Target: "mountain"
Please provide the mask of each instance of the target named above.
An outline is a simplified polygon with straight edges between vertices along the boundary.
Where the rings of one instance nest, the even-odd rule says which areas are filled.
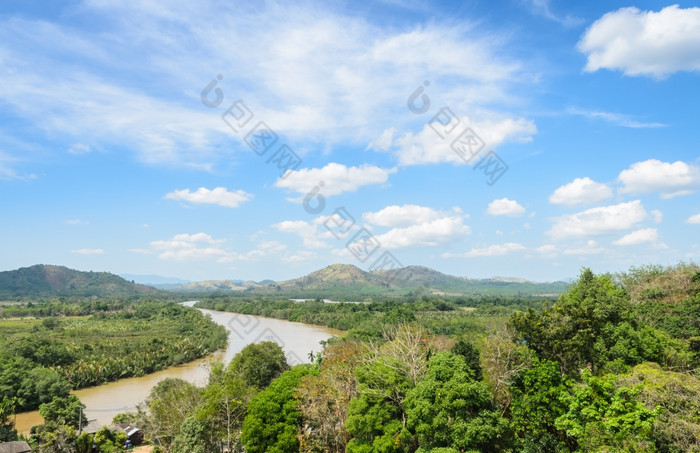
[[[563,282],[543,283],[530,282],[523,279],[496,277],[492,279],[472,279],[448,275],[423,266],[409,266],[398,270],[366,272],[353,265],[334,264],[303,277],[270,284],[240,285],[229,289],[253,295],[283,296],[293,298],[326,298],[342,300],[364,300],[368,298],[387,297],[419,296],[423,294],[442,296],[555,296],[565,291],[567,285]],[[218,285],[216,291],[226,290],[224,285]]]
[[[118,296],[142,294],[156,294],[161,292],[154,288],[130,282],[114,274],[103,272],[86,272],[74,270],[63,266],[45,265],[37,265],[10,271],[0,272],[0,298],[13,299],[24,297],[53,296]]]
[[[237,292],[248,291],[262,285],[252,281],[232,280],[205,280],[207,281],[193,282],[176,285],[159,285],[162,289],[166,289],[171,291],[180,292],[196,293],[236,291]],[[267,282],[275,283],[268,280]]]
[[[149,275],[131,274],[119,274],[119,276],[128,281],[131,281],[140,284],[149,286],[164,285],[180,285],[189,283],[192,281],[171,277],[164,277],[164,276],[148,274]]]

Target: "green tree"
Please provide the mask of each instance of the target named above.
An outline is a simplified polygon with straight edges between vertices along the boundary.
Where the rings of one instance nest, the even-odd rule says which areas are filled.
[[[85,405],[74,395],[70,395],[64,398],[54,397],[51,402],[42,404],[39,409],[39,413],[43,417],[45,426],[50,430],[59,426],[68,426],[77,429],[81,426],[86,426],[88,421],[84,411]]]
[[[530,309],[527,313],[516,313],[511,319],[511,323],[530,347],[541,357],[558,362],[562,371],[568,374],[575,374],[584,366],[597,373],[610,362],[616,362],[616,367],[634,365],[644,360],[659,360],[662,354],[652,329],[640,329],[627,292],[613,281],[609,275],[594,275],[590,269],[584,269],[578,280],[552,307],[536,312]]]
[[[447,352],[437,354],[430,359],[427,376],[413,389],[408,392],[405,402],[408,428],[417,434],[419,448],[427,452],[437,448],[453,448],[459,451],[474,450],[485,452],[501,452],[508,448],[512,442],[508,421],[501,417],[492,402],[492,396],[485,383],[475,380],[475,372],[466,363],[463,357]]]
[[[5,442],[16,441],[18,438],[13,419],[18,402],[17,398],[3,398],[0,402],[0,443]]]
[[[317,372],[317,368],[312,365],[298,365],[285,372],[251,400],[243,425],[241,436],[246,452],[255,453],[278,453],[295,452],[299,450],[298,432],[301,428],[300,424],[302,419],[298,401],[295,396],[295,389],[304,377]]]
[[[568,450],[566,435],[555,427],[555,420],[567,412],[567,407],[561,397],[566,395],[572,383],[566,376],[562,376],[557,363],[544,359],[535,358],[530,368],[523,370],[516,375],[511,386],[512,401],[510,407],[510,412],[513,428],[519,437],[521,451],[535,453],[541,451],[563,452]]]
[[[199,421],[207,421],[212,432],[219,439],[224,439],[224,443],[228,451],[232,451],[237,441],[248,403],[256,393],[256,389],[247,384],[237,372],[230,367],[225,368],[220,362],[212,367],[208,384],[203,391],[201,405],[197,408],[196,415]],[[195,428],[194,424],[191,428]]]
[[[245,347],[234,357],[229,365],[230,370],[237,372],[247,384],[258,389],[264,389],[276,378],[283,372],[289,369],[284,352],[280,346],[276,343],[271,341],[259,342],[261,343],[250,344]]]
[[[115,453],[124,451],[124,446],[127,439],[127,434],[120,430],[111,430],[106,426],[104,426],[94,434],[93,441],[98,447],[100,453]]]
[[[217,444],[213,431],[214,424],[191,415],[182,424],[179,435],[174,439],[172,447],[173,453],[218,453],[221,451]]]
[[[192,384],[181,379],[168,378],[159,382],[151,391],[146,401],[150,414],[148,419],[152,436],[163,445],[166,451],[170,451],[173,440],[180,434],[180,428],[186,418],[193,413],[201,401],[199,390]]]
[[[474,373],[474,378],[477,380],[483,380],[483,372],[480,360],[480,356],[479,352],[474,345],[463,339],[461,339],[452,347],[451,352],[455,354],[463,357],[467,365]]]
[[[649,409],[637,398],[641,390],[640,386],[615,388],[614,377],[596,377],[586,370],[583,374],[584,384],[572,388],[571,393],[563,396],[561,401],[569,410],[555,420],[555,426],[577,441],[581,451],[599,451],[604,448],[626,451],[651,452],[656,451],[652,442],[652,433],[654,422],[660,412],[661,408]]]

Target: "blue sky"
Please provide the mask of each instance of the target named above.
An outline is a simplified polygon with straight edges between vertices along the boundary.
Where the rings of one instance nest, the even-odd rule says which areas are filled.
[[[474,1],[464,4],[399,0],[360,5],[355,2],[270,2],[121,0],[35,1],[0,4],[0,238],[0,271],[41,263],[114,273],[155,274],[190,279],[288,279],[340,261],[368,270],[385,264],[425,265],[450,274],[470,277],[515,276],[544,282],[575,277],[582,266],[613,272],[648,263],[670,264],[700,259],[700,9],[689,3],[568,2],[541,0]]]

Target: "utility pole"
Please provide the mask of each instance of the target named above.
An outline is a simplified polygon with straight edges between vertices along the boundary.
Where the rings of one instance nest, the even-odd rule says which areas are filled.
[[[83,417],[82,411],[82,407],[79,407],[79,435],[82,434],[82,415]]]

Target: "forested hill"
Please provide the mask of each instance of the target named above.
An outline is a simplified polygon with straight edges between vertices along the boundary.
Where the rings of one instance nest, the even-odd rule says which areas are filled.
[[[133,283],[113,274],[104,272],[84,272],[71,269],[62,266],[46,265],[36,265],[10,271],[0,272],[0,298],[7,299],[12,299],[24,297],[51,296],[115,296],[145,294],[159,294],[159,290],[146,286]]]
[[[563,282],[539,283],[518,279],[493,278],[489,279],[473,279],[448,275],[426,267],[418,266],[410,266],[391,271],[378,270],[371,272],[364,271],[352,265],[334,264],[303,277],[264,286],[257,286],[248,290],[253,294],[283,294],[298,297],[321,297],[336,298],[340,300],[375,296],[390,297],[394,296],[401,297],[414,295],[449,296],[550,296],[560,294],[566,290],[567,284]]]

